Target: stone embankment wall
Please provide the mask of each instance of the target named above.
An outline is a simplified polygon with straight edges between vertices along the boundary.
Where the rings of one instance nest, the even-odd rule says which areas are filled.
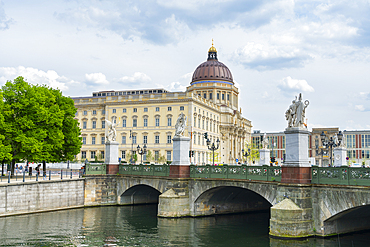
[[[6,216],[22,214],[42,212],[55,210],[76,208],[84,206],[84,179],[68,179],[55,181],[53,180],[23,182],[6,184],[0,184],[0,216]]]

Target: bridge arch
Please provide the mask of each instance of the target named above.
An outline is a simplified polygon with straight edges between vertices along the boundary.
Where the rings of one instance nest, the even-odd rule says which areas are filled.
[[[158,179],[154,178],[150,179],[137,177],[135,178],[123,179],[118,182],[117,191],[118,199],[118,203],[122,205],[145,204],[158,203],[159,199],[159,195],[163,193],[167,188],[165,181]]]
[[[368,204],[366,205],[358,206],[351,208],[346,209],[330,217],[323,221],[323,226],[325,230],[325,234],[337,233],[345,233],[366,230],[370,229],[370,205]]]
[[[220,180],[215,183],[216,181],[196,180],[188,187],[192,188],[190,202],[190,214],[193,216],[234,213],[261,210],[266,210],[276,203],[276,184],[265,182],[267,183],[250,183]]]
[[[239,213],[243,212],[264,210],[268,210],[271,206],[269,202],[259,194],[248,189],[232,186],[219,186],[206,191],[199,196],[194,202],[194,205],[192,214],[195,216],[219,214]]]

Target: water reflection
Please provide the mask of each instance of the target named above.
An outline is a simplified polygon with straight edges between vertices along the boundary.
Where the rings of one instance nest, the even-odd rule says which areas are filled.
[[[221,215],[213,217],[172,219],[162,218],[157,218],[157,205],[145,205],[147,206],[101,207],[69,210],[29,215],[0,218],[0,246],[19,246],[23,245],[32,246],[258,246],[270,246],[274,247],[287,246],[339,246],[367,246],[370,233],[359,234],[329,239],[312,239],[301,241],[289,241],[272,239],[268,238],[268,230],[269,212],[232,215]]]

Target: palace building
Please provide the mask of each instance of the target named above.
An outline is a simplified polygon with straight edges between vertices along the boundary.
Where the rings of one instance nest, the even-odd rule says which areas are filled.
[[[251,137],[251,121],[243,117],[238,105],[239,89],[235,87],[232,75],[228,67],[218,61],[216,48],[212,45],[208,52],[208,59],[195,69],[190,83],[185,92],[170,92],[164,89],[145,89],[93,92],[91,97],[73,97],[77,112],[76,117],[79,121],[82,132],[83,144],[77,159],[82,160],[104,160],[105,142],[105,120],[116,122],[117,138],[122,161],[129,162],[129,157],[136,153],[138,146],[142,147],[145,145],[152,155],[144,154],[141,158],[138,154],[137,162],[144,161],[157,162],[173,161],[172,141],[175,131],[175,124],[180,113],[184,113],[187,118],[187,129],[184,135],[191,137],[190,149],[195,152],[190,161],[195,164],[212,164],[212,152],[208,148],[204,137],[206,132],[209,140],[216,145],[218,138],[220,142],[219,148],[215,152],[215,163],[235,164],[237,159],[241,161],[245,142],[249,142]]]

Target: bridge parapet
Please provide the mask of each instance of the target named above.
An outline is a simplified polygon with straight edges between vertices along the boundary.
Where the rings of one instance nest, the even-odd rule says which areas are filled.
[[[344,166],[340,167],[321,167],[313,166],[311,170],[312,174],[312,184],[325,184],[348,185],[353,185],[370,186],[370,168],[356,168]]]

